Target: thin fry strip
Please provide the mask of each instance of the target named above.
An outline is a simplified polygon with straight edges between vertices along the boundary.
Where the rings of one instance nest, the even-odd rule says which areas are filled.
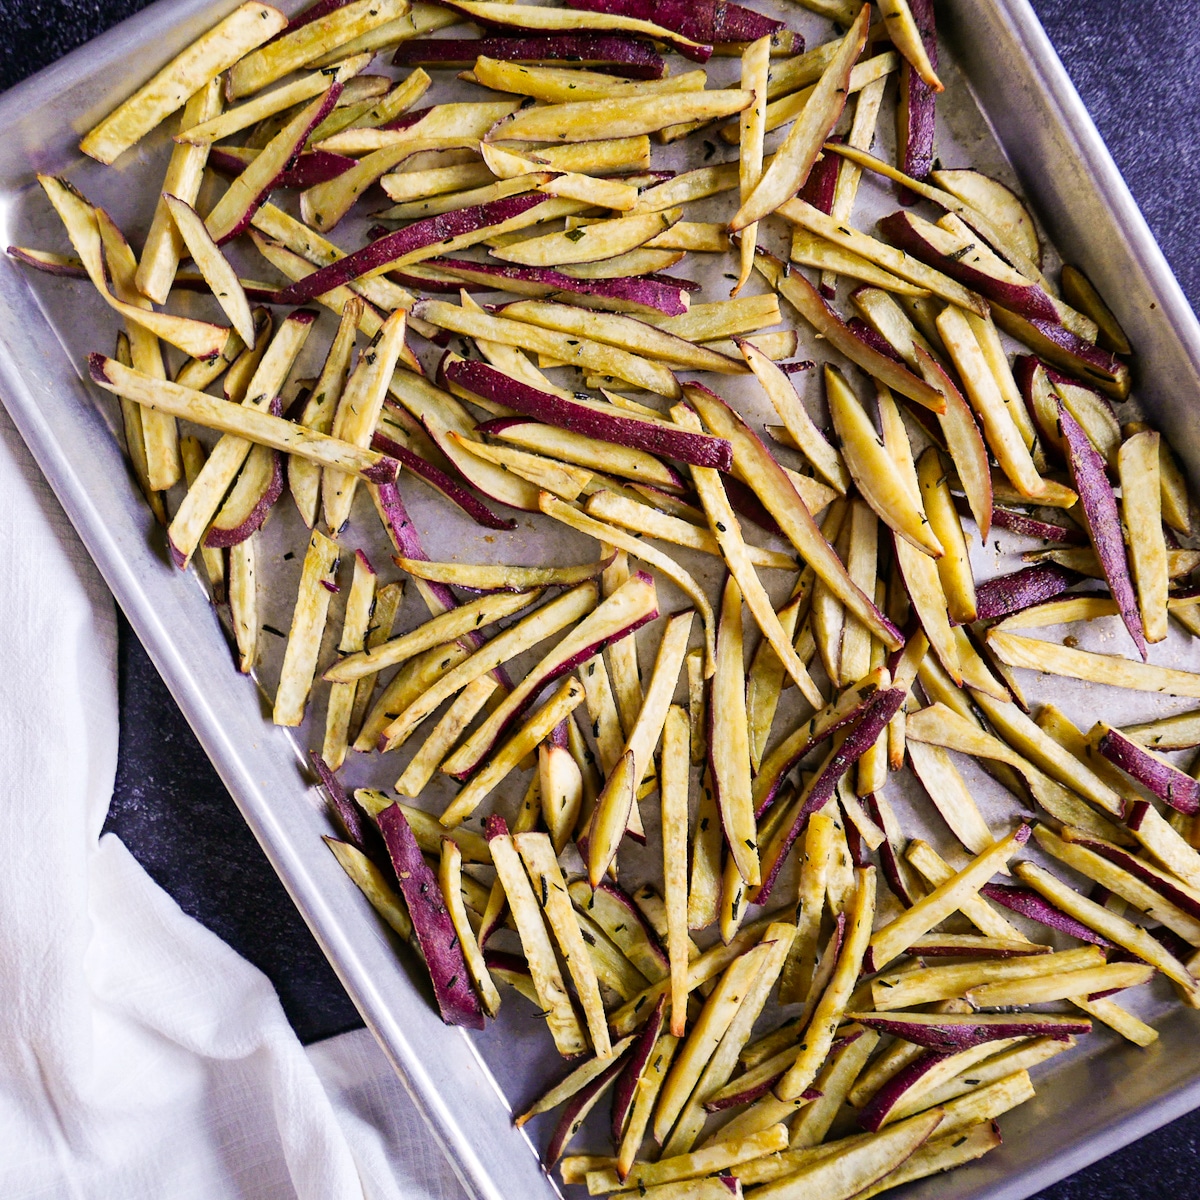
[[[461,17],[500,31],[515,29],[540,36],[563,31],[578,32],[607,32],[665,43],[684,56],[699,62],[707,61],[712,48],[651,22],[614,13],[547,8],[533,5],[501,3],[490,0],[455,0],[451,6]]]
[[[558,499],[543,492],[539,498],[539,506],[542,512],[604,543],[625,550],[656,568],[678,585],[695,605],[704,623],[707,660],[710,665],[715,661],[715,631],[713,611],[705,593],[692,576],[670,558],[639,540],[611,526],[584,515]]]
[[[885,76],[870,83],[859,92],[850,131],[846,138],[846,143],[869,151],[875,136],[879,113],[887,81]],[[847,159],[839,165],[830,215],[843,223],[848,223],[852,215],[861,176],[861,167]],[[820,281],[823,294],[833,294],[830,290],[836,288],[836,272],[823,270]]]
[[[291,437],[295,427],[265,411],[282,389],[289,371],[309,335],[315,314],[304,309],[291,312],[259,359],[257,347],[243,357],[248,367],[258,359],[239,404],[221,404],[197,391],[174,384],[160,384],[128,374],[125,385],[112,389],[127,395],[132,390],[150,391],[158,398],[149,402],[162,403],[160,393],[167,391],[184,407],[177,413],[204,425],[217,421],[227,436],[220,438],[197,479],[177,511],[168,532],[174,560],[184,567],[242,466],[255,440],[262,444],[260,436],[235,436],[247,431],[246,419],[260,418],[274,435]],[[93,359],[92,372],[95,379],[97,365]],[[227,377],[227,386],[232,387],[233,381]]]
[[[257,210],[251,220],[252,226],[319,268],[327,267],[345,258],[347,254],[329,241],[273,204],[267,203]],[[410,310],[414,300],[413,295],[384,275],[370,275],[353,280],[347,286],[379,309],[386,312],[399,308]],[[424,335],[432,331],[432,327],[417,323],[412,328]],[[412,370],[413,362],[406,356],[405,361]],[[295,274],[289,272],[289,278],[296,278]]]
[[[306,258],[274,240],[264,237],[251,227],[249,234],[252,242],[264,258],[290,279],[297,280],[306,278],[317,270]],[[316,295],[313,299],[340,317],[349,303],[356,298],[356,293],[347,285]],[[382,326],[383,320],[379,310],[372,304],[363,304],[358,321],[358,329],[368,337],[374,337]],[[406,348],[405,363],[411,367]]]
[[[773,606],[751,563],[739,522],[730,504],[719,474],[714,468],[692,466],[692,475],[712,531],[758,625],[801,693],[816,708],[824,702],[824,698],[780,625]],[[701,432],[700,421],[692,410],[678,405],[671,413],[679,423],[694,432]],[[703,388],[700,384],[688,384],[685,395],[690,399]]]
[[[777,922],[770,927],[764,937],[771,948],[758,975],[748,989],[733,1018],[708,1062],[663,1149],[663,1157],[669,1157],[690,1151],[708,1117],[706,1101],[728,1081],[776,982],[795,935],[795,927],[789,922]]]
[[[209,359],[221,354],[229,336],[229,330],[222,326],[156,311],[150,306],[123,302],[109,289],[97,212],[73,187],[61,180],[47,175],[38,175],[38,180],[62,220],[68,236],[92,283],[103,298],[115,311],[194,358]]]
[[[653,1197],[650,1188],[678,1181],[688,1180],[689,1194],[698,1187],[698,1180],[782,1149],[787,1145],[787,1128],[782,1124],[776,1124],[765,1130],[743,1138],[718,1142],[690,1153],[649,1163],[634,1164],[624,1183],[634,1191],[623,1194]],[[594,1195],[610,1192],[621,1186],[614,1170],[588,1171],[587,1182],[589,1194]]]
[[[155,211],[143,247],[136,278],[137,289],[156,304],[166,303],[184,246],[162,198],[163,193],[169,193],[192,205],[197,199],[208,157],[208,146],[180,143],[174,147],[163,181]],[[184,108],[176,141],[192,128],[217,116],[221,109],[222,90],[220,77],[216,77],[192,95]]]
[[[362,299],[356,297],[345,304],[337,331],[318,378],[297,420],[300,425],[327,434],[332,431],[334,416],[349,375],[356,334],[363,307]],[[321,470],[308,460],[293,455],[288,461],[288,481],[290,490],[306,526],[311,529],[316,522],[320,494]]]
[[[829,442],[808,413],[796,392],[789,376],[749,341],[737,340],[739,348],[796,445],[820,473],[843,496],[851,485],[851,479],[841,455]]]
[[[479,336],[540,354],[547,354],[559,361],[621,378],[669,398],[679,398],[679,385],[669,368],[613,346],[524,323],[482,313],[474,313],[443,301],[422,300],[413,307],[415,315],[441,328],[474,337]]]
[[[896,275],[962,309],[984,315],[988,306],[983,299],[952,279],[901,250],[841,223],[798,197],[782,204],[778,211],[786,219],[874,263]]]
[[[869,966],[877,970],[890,962],[910,946],[915,939],[928,932],[953,912],[960,908],[965,897],[977,895],[980,889],[1029,838],[1029,826],[1021,825],[1011,834],[973,859],[965,868],[881,929],[871,938]]]
[[[958,841],[973,854],[981,853],[994,844],[995,840],[969,788],[949,755],[941,746],[927,744],[913,727],[913,713],[906,721],[906,736],[910,765],[936,808]]]
[[[944,88],[929,57],[908,0],[896,0],[883,13],[884,24],[895,46],[905,57],[922,80],[935,92],[942,92]]]
[[[339,69],[326,93],[316,98],[293,118],[241,172],[209,213],[205,222],[211,236],[218,244],[222,244],[244,231],[252,219],[254,212],[265,200],[276,179],[298,155],[309,134],[334,107],[347,79],[361,66],[361,60]]]
[[[875,871],[873,867],[858,868],[855,873],[856,887],[847,915],[847,930],[832,977],[814,1010],[805,1038],[806,1046],[775,1088],[775,1095],[782,1100],[795,1100],[813,1083],[832,1045],[836,1031],[851,996],[868,947],[875,908]]]
[[[544,914],[573,980],[584,1012],[589,1034],[598,1058],[609,1059],[613,1053],[597,978],[550,839],[543,833],[527,832],[514,835],[513,841],[540,896]]]
[[[850,74],[865,44],[871,15],[864,6],[826,68],[780,149],[730,223],[731,231],[742,230],[778,209],[803,186],[826,138],[832,130],[843,111],[850,84]]]
[[[765,111],[767,133],[801,117],[813,96],[821,73],[806,86],[793,91],[780,88],[776,78],[787,75],[786,71],[777,72],[774,68],[768,88],[770,100]],[[874,83],[884,80],[899,69],[901,60],[899,55],[891,51],[876,54],[855,64],[849,75],[847,93],[857,93]],[[842,47],[842,41],[835,40],[815,49],[830,52],[823,60],[826,66]],[[731,122],[721,132],[722,139],[730,143],[737,142],[740,131]],[[854,16],[845,22],[848,28],[853,25]]]
[[[1185,885],[1174,881],[1164,872],[1129,859],[1137,875],[1089,848],[1089,836],[1065,826],[1061,838],[1043,825],[1034,832],[1040,848],[1156,920],[1193,945],[1200,944],[1200,921],[1185,909],[1195,909],[1200,897]],[[1113,850],[1100,843],[1092,843],[1102,849]]]
[[[169,193],[164,193],[163,198],[188,251],[213,295],[247,345],[253,345],[255,340],[255,328],[250,306],[236,272],[208,233],[204,223],[189,202]]]
[[[495,669],[512,658],[579,620],[596,607],[598,588],[589,580],[544,605],[483,645],[465,661],[439,675],[397,712],[394,718],[380,732],[385,740],[385,749],[393,749],[401,745],[416,727],[430,715],[447,699],[474,679]]]
[[[759,249],[755,267],[779,294],[789,301],[806,320],[841,353],[892,389],[939,414],[946,412],[946,400],[939,391],[887,356],[876,351],[855,335],[828,305],[813,285],[798,272],[787,273],[781,261]]]
[[[404,587],[403,580],[387,584],[378,590],[369,630],[364,649],[373,649],[390,637],[396,614],[403,596]],[[373,674],[361,678],[357,681],[350,725],[350,736],[357,740],[362,730],[366,713],[372,697],[377,676]]]
[[[91,355],[89,362],[92,378],[99,386],[144,405],[222,432],[245,443],[247,453],[250,444],[263,445],[285,453],[298,454],[320,465],[351,473],[371,483],[392,482],[400,464],[386,456],[301,427],[291,422],[247,406],[235,406],[173,383],[153,379],[101,355]]]
[[[999,701],[982,693],[973,693],[973,699],[1000,736],[1008,741],[1019,753],[1091,803],[1118,817],[1124,812],[1125,804],[1122,796],[1110,783],[1031,719],[1015,703]],[[1021,764],[1016,761],[1012,764],[1021,770]]]
[[[701,775],[700,797],[696,817],[692,846],[688,901],[688,923],[690,929],[704,929],[717,919],[721,900],[723,835],[714,791],[710,774],[705,770]]]
[[[439,818],[447,828],[452,828],[470,816],[483,800],[565,718],[583,701],[583,691],[577,679],[570,678],[561,685],[550,699],[529,718],[490,758],[487,763],[459,793]],[[447,773],[448,762],[441,767]]]
[[[685,1032],[687,1003],[686,979],[689,961],[687,851],[690,756],[688,718],[681,708],[672,704],[664,724],[661,781],[661,818],[663,849],[663,888],[667,922],[667,945],[670,968],[671,1003],[671,1033],[678,1038]]]
[[[602,490],[590,495],[585,510],[590,515],[662,541],[718,556],[722,553],[717,538],[708,530],[614,492]],[[795,558],[781,552],[766,550],[747,544],[746,552],[752,564],[758,567],[794,570],[796,566]]]
[[[268,118],[322,94],[329,87],[329,75],[322,71],[315,71],[247,102],[182,128],[174,138],[175,143],[200,147],[221,141]]]
[[[353,0],[319,19],[289,30],[266,45],[243,56],[232,65],[227,90],[231,99],[252,95],[271,83],[373,29],[402,16],[409,10],[408,0]]]
[[[731,574],[725,582],[718,633],[716,669],[713,678],[710,710],[709,759],[716,796],[732,860],[743,880],[752,885],[761,882],[754,803],[752,797],[742,629],[742,593],[735,576]]]
[[[743,926],[728,944],[718,943],[690,962],[687,982],[689,993],[707,984],[723,971],[737,958],[756,945],[771,922],[778,919],[778,913],[771,913]],[[660,997],[669,994],[670,984],[668,977],[652,985],[639,995],[627,1002],[610,1016],[610,1029],[620,1037],[640,1026],[652,1010]]]
[[[495,91],[511,92],[551,103],[612,98],[628,96],[657,95],[670,92],[703,90],[708,79],[704,71],[698,70],[664,78],[625,82],[613,76],[574,67],[567,68],[529,65],[512,62],[479,54],[470,73],[480,85]]]
[[[461,640],[428,651],[404,664],[375,700],[362,724],[353,748],[361,752],[385,748],[382,738],[383,731],[396,716],[421,697],[444,676],[450,673],[471,655],[470,644]]]
[[[1193,1008],[1200,999],[1200,985],[1185,966],[1144,930],[1082,895],[1043,868],[1031,862],[1022,862],[1015,867],[1016,874],[1053,904],[1111,942],[1123,947],[1158,969],[1181,988]]]
[[[610,1061],[593,1057],[586,1060],[514,1119],[514,1125],[519,1129],[535,1116],[551,1111],[569,1099],[608,1068]],[[632,1035],[613,1045],[613,1056],[620,1056],[634,1041]],[[564,1159],[563,1170],[569,1169]]]
[[[478,134],[470,131],[450,136],[420,136],[423,123],[398,133],[379,149],[359,160],[357,164],[327,182],[315,184],[301,194],[301,212],[306,222],[323,233],[329,232],[345,215],[361,194],[372,184],[395,168],[410,156],[430,151],[471,149],[478,145]],[[389,138],[385,131],[366,130],[358,132],[359,138],[374,134],[377,138]]]
[[[797,932],[781,981],[781,1000],[792,1003],[806,1001],[809,997],[815,970],[832,848],[833,823],[827,815],[819,811],[810,817],[800,854],[799,885],[797,904]]]
[[[767,640],[763,639],[756,648],[747,677],[747,712],[749,728],[751,764],[753,773],[758,773],[774,724],[786,676],[784,668]],[[801,616],[809,616],[812,589],[811,576],[804,587],[797,586],[797,593],[778,612],[780,623],[785,633],[797,644],[796,626]],[[796,651],[807,667],[812,658],[803,648]]]
[[[608,643],[633,634],[640,626],[658,615],[656,588],[652,577],[640,571],[603,602],[549,652],[491,713],[488,718],[447,761],[443,770],[461,779],[471,774],[485,758],[496,738],[522,713],[544,685],[560,677]]]
[[[278,10],[266,4],[245,3],[189,46],[86,135],[80,143],[80,151],[105,164],[111,164],[193,95],[235,64],[247,53],[282,31],[287,26],[287,18]]]
[[[512,836],[504,831],[502,819],[492,817],[488,824],[489,841],[499,883],[513,916],[538,997],[545,1013],[547,1024],[556,1047],[565,1058],[584,1052],[587,1041],[564,983],[541,911]]]
[[[122,397],[122,407],[138,408],[142,432],[148,484],[155,490],[165,490],[178,481],[181,465],[177,424],[173,417],[134,405]],[[137,262],[129,244],[104,209],[96,209],[95,217],[114,292],[120,301],[134,309],[150,309],[150,304],[136,289]],[[129,352],[129,366],[157,379],[166,379],[166,373],[162,349],[155,334],[126,314],[125,322]]]
[[[410,916],[402,898],[393,890],[382,870],[368,857],[354,846],[325,835],[323,839],[343,869],[379,914],[403,941],[410,942],[414,933]]]
[[[770,74],[770,38],[762,37],[743,50],[741,68],[741,87],[753,93],[753,101],[740,115],[738,179],[740,204],[745,204],[761,179],[763,171],[763,150],[766,127],[767,92]],[[753,270],[758,230],[756,221],[743,228],[739,245],[740,268],[731,295],[736,296],[744,286]]]
[[[417,797],[433,777],[441,763],[495,691],[498,685],[491,676],[485,674],[474,680],[464,688],[412,758],[395,785],[398,794]],[[333,684],[332,689],[355,685]]]
[[[228,595],[231,617],[238,654],[238,669],[244,674],[249,674],[256,666],[259,628],[261,624],[257,598],[257,552],[259,537],[258,531],[229,549],[229,582]]]
[[[1196,698],[1200,698],[1200,674],[1068,647],[1049,642],[991,630],[986,639],[1000,659],[1008,665],[1122,688]]]
[[[802,228],[796,226],[793,230],[789,257],[792,262],[821,271],[821,285],[825,290],[837,286],[824,281],[844,275],[893,294],[915,297],[928,297],[928,290],[902,279],[865,258]],[[912,369],[917,365],[914,359],[906,364]],[[852,301],[857,305],[858,297],[852,294]]]
[[[643,695],[636,639],[626,638],[608,648],[606,652],[611,675],[611,685],[619,718],[617,725],[618,744],[612,757],[613,765],[619,757],[627,731],[632,731],[643,702]],[[627,582],[631,574],[627,551],[616,548],[612,562],[601,575],[602,594],[607,598]],[[602,547],[602,554],[608,548]]]
[[[1084,998],[1093,993],[1139,986],[1149,981],[1156,969],[1148,964],[1121,963],[1027,980],[987,982],[966,992],[968,1002],[984,1007],[1036,1004],[1080,996]]]
[[[216,548],[201,547],[201,557],[214,599],[218,600],[225,595],[226,572],[224,551]],[[185,482],[189,488],[202,469],[207,456],[203,446],[198,439],[189,436],[180,439],[180,450],[184,473]],[[139,414],[141,410],[137,405],[127,404],[134,414]]]
[[[375,602],[377,575],[361,550],[355,553],[354,570],[346,606],[339,649],[340,653],[351,653],[363,646],[367,637],[371,615]],[[338,770],[344,761],[348,745],[350,720],[356,691],[356,684],[335,684],[330,690],[327,707],[325,733],[321,756],[332,771]]]
[[[695,370],[708,370],[727,374],[744,373],[744,365],[691,342],[688,338],[661,327],[624,314],[595,312],[552,301],[523,300],[504,305],[505,316],[564,333],[588,337],[595,341],[626,348],[645,357]]]
[[[1160,434],[1148,430],[1136,434],[1121,444],[1118,454],[1118,470],[1122,488],[1122,514],[1129,533],[1129,560],[1135,581],[1146,641],[1152,643],[1164,640],[1167,635],[1168,579],[1166,544],[1163,535],[1160,457]]]
[[[364,448],[370,447],[390,382],[404,343],[407,317],[401,308],[390,315],[371,345],[361,356],[355,372],[347,383],[338,402],[330,435],[349,444]],[[349,520],[357,481],[355,477],[340,471],[326,469],[322,474],[322,497],[325,522],[332,534],[337,536]]]
[[[272,716],[275,725],[296,726],[302,722],[307,699],[311,689],[332,592],[336,587],[336,575],[339,559],[338,546],[315,529],[311,533],[304,563]]]
[[[734,115],[750,105],[753,95],[743,89],[713,89],[696,92],[675,92],[658,96],[622,97],[524,108],[507,120],[499,122],[487,135],[487,141],[554,142],[563,140],[588,141],[639,136],[693,120],[714,120]]]
[[[1021,942],[1028,941],[1020,931],[992,908],[988,901],[976,892],[960,898],[959,911],[982,933],[988,936]],[[955,870],[939,856],[932,846],[923,840],[914,838],[910,841],[905,853],[905,858],[927,883],[935,887],[943,885],[955,877]]]
[[[872,1030],[862,1030],[845,1046],[827,1061],[814,1082],[814,1088],[822,1093],[821,1097],[802,1110],[792,1123],[790,1148],[798,1150],[819,1145],[825,1137],[880,1040],[880,1035]],[[849,1030],[858,1030],[862,1027],[850,1026]]]
[[[503,924],[519,929],[515,918],[508,910],[507,892],[498,871],[487,898],[481,920],[479,938],[481,945],[485,944],[495,930]],[[531,831],[536,827],[541,817],[540,786],[538,777],[534,775],[527,788],[511,827],[512,835]],[[539,1004],[535,988],[532,999]],[[484,830],[489,832],[487,819]],[[502,826],[496,825],[498,829],[503,832]]]
[[[679,1045],[679,1035],[664,1033],[658,1038],[652,1051],[647,1069],[640,1082],[638,1092],[625,1132],[618,1149],[616,1168],[619,1178],[625,1180],[640,1149],[662,1086],[669,1073],[674,1057]],[[566,1170],[563,1174],[566,1183]]]
[[[462,893],[461,851],[453,839],[442,838],[438,879],[449,914],[462,949],[465,962],[484,1010],[488,1016],[495,1017],[500,1007],[500,996],[491,977],[467,915]]]
[[[965,313],[949,306],[937,317],[937,328],[966,388],[968,396],[982,422],[988,443],[1005,473],[1024,496],[1037,498],[1045,489],[1021,433],[1009,412]]]
[[[880,1012],[902,1009],[963,996],[969,990],[989,983],[1023,980],[1046,975],[1057,975],[1104,965],[1104,953],[1096,946],[1088,946],[1056,953],[1037,954],[1005,960],[980,960],[899,972],[879,977],[870,985],[874,1009]]]
[[[719,983],[707,999],[701,1013],[676,1056],[670,1073],[660,1093],[653,1125],[654,1136],[660,1143],[665,1140],[718,1044],[732,1021],[747,991],[767,963],[773,943],[760,941],[753,948],[733,961],[724,972]]]
[[[598,799],[590,828],[587,856],[589,879],[593,887],[597,887],[609,866],[634,813],[636,790],[650,768],[674,694],[687,649],[693,615],[690,610],[671,617],[664,632],[644,701],[636,721],[627,738],[621,758]]]
[[[581,667],[579,674],[585,691],[585,700],[592,723],[591,729],[599,756],[602,773],[606,779],[615,767],[623,751],[624,735],[621,720],[603,655],[596,655]]]
[[[855,584],[867,595],[876,593],[878,566],[878,522],[875,514],[865,501],[859,499],[852,502],[848,532],[847,570]],[[871,668],[873,640],[868,629],[854,617],[848,614],[844,624],[839,668],[840,672],[839,684],[845,686],[866,675]]]
[[[826,149],[902,185],[912,192],[937,204],[948,212],[953,213],[973,228],[1013,264],[1017,272],[1036,283],[1052,296],[1054,290],[1033,261],[1023,251],[1014,237],[1008,236],[974,207],[964,203],[948,192],[907,175],[902,171],[858,147],[830,142],[826,144]]]

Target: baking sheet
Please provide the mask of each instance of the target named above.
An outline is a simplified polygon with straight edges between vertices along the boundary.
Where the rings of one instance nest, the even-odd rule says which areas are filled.
[[[224,636],[197,582],[174,573],[111,438],[100,436],[115,408],[79,381],[78,366],[87,350],[109,349],[117,322],[86,284],[26,276],[7,261],[0,265],[0,337],[9,361],[0,363],[4,399],[147,647],[359,1007],[412,1090],[471,1192],[486,1197],[551,1194],[526,1142],[508,1123],[508,1104],[527,1101],[560,1066],[532,1006],[509,993],[499,1019],[481,1038],[440,1026],[421,980],[319,842],[327,828],[321,796],[301,779],[302,751],[320,743],[325,708],[321,693],[297,736],[268,725],[259,692],[233,672]],[[938,8],[977,92],[1058,243],[1098,281],[1149,366],[1139,381],[1153,419],[1162,421],[1191,463],[1198,461],[1181,416],[1188,390],[1168,391],[1157,378],[1196,379],[1197,328],[1094,134],[1025,4],[992,5],[963,2]],[[167,151],[163,132],[107,170],[76,158],[76,136],[159,62],[233,5],[163,2],[0,99],[0,197],[6,242],[64,248],[62,231],[32,178],[33,169],[65,171],[92,199],[109,207],[136,244],[144,233]],[[1137,1010],[1164,1033],[1151,1051],[1137,1051],[1101,1030],[1039,1074],[1039,1098],[1003,1119],[1007,1145],[974,1166],[912,1189],[912,1195],[1022,1197],[1189,1106],[1200,1065],[1178,1049],[1194,1035],[1196,1019],[1156,985]],[[463,520],[417,482],[404,482],[405,499],[433,557],[534,562],[590,559],[596,543],[560,532],[541,518],[524,518],[513,534],[489,534]],[[973,165],[1015,180],[956,66],[947,67],[947,99],[939,113],[939,153],[945,165]],[[272,562],[264,623],[286,631],[299,567],[303,530],[286,496],[267,528],[262,558]],[[1032,697],[1054,700],[1086,728],[1099,705],[1090,686],[1024,674]],[[948,841],[919,789],[897,780],[889,787],[908,833]],[[352,756],[345,775],[352,784],[390,785],[419,743],[418,734],[399,756]],[[1188,703],[1107,692],[1104,711],[1119,721],[1139,720]],[[681,271],[705,284],[700,300],[724,298],[729,258],[691,255]],[[389,553],[361,496],[346,544],[364,546],[381,568]],[[718,390],[754,419],[769,416],[750,379],[721,377]],[[895,205],[889,192],[866,180],[854,221],[862,228]],[[982,775],[977,789],[985,813],[997,827],[1016,805]],[[977,549],[982,575],[1013,568],[1017,542]],[[1178,634],[1153,657],[1198,669],[1200,652]],[[314,373],[334,323],[326,314],[295,374]],[[284,643],[267,633],[260,681],[272,694]],[[829,26],[791,5],[778,13],[818,42]],[[623,878],[635,878],[656,852],[653,830],[645,851],[622,851]],[[718,582],[714,560],[680,551],[679,559],[713,590]],[[698,144],[655,150],[655,166],[687,167],[683,155],[705,152]],[[717,218],[729,209],[729,195],[695,205],[688,219]],[[1122,636],[1113,621],[1082,634],[1101,648]],[[397,628],[415,625],[425,613],[411,588]],[[736,80],[737,59],[713,60],[714,82]],[[349,248],[361,241],[361,227],[347,222],[334,239]],[[451,791],[441,783],[428,791],[428,806],[440,810]],[[828,357],[803,328],[801,357]],[[662,626],[658,622],[640,638],[647,663]],[[781,572],[764,575],[777,599],[791,583]],[[800,384],[807,400],[819,404],[819,383],[813,373]],[[335,606],[325,647],[331,656],[341,621]],[[441,72],[429,99],[453,98]],[[683,600],[663,581],[664,612]],[[525,781],[516,777],[505,790],[509,806]],[[881,121],[882,145],[890,153],[890,121]],[[247,262],[248,275],[269,275],[262,262]],[[544,1142],[545,1124],[531,1127],[534,1142]],[[712,162],[734,157],[719,143]],[[1038,172],[1053,157],[1060,171]]]

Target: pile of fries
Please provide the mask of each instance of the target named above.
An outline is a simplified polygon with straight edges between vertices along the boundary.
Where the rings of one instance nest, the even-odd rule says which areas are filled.
[[[975,1159],[1001,1143],[996,1118],[1034,1095],[1029,1072],[1102,1024],[1141,1047],[1158,1035],[1112,996],[1161,974],[1187,1006],[1200,1007],[1200,782],[1166,755],[1200,745],[1200,712],[1086,730],[1027,692],[1015,667],[1121,689],[1200,698],[1200,675],[1148,660],[1170,621],[1200,635],[1190,500],[1181,470],[1155,430],[1116,415],[1130,391],[1129,342],[1084,275],[1067,265],[1053,284],[1033,219],[1012,190],[973,169],[939,169],[933,153],[939,58],[931,0],[834,0],[800,0],[837,25],[813,48],[783,23],[731,2],[569,0],[567,9],[482,0],[321,0],[290,20],[265,3],[244,2],[85,135],[80,150],[110,165],[169,118],[177,131],[153,220],[137,253],[110,215],[61,178],[39,177],[72,249],[10,247],[32,269],[90,282],[124,322],[114,355],[91,354],[90,379],[119,400],[131,467],[181,569],[196,563],[228,616],[241,672],[260,660],[261,529],[276,505],[293,502],[310,532],[272,713],[276,725],[297,727],[322,690],[326,724],[312,757],[339,830],[328,846],[390,927],[423,958],[444,1021],[482,1029],[509,988],[536,1007],[570,1071],[515,1119],[558,1111],[543,1160],[590,1193],[648,1197],[861,1198]],[[503,550],[513,511],[596,542],[591,561],[550,565],[430,560],[401,496],[413,480],[459,510]],[[909,768],[962,853],[945,860],[889,799],[889,779]],[[345,788],[337,775],[351,754],[390,754],[410,743],[394,792]],[[693,301],[694,283],[664,272],[696,255],[725,255],[731,295]],[[706,160],[728,145],[737,157],[676,173],[655,169],[653,149],[699,134]],[[568,1155],[573,1137],[602,1098],[611,1097],[611,1155]],[[1022,570],[988,579],[981,568],[993,529],[1033,545]],[[1010,799],[1007,821],[987,821],[959,765],[973,757]],[[860,188],[895,189],[901,203],[870,232],[852,225]],[[291,376],[325,309],[338,318],[318,377]],[[1114,653],[1083,649],[1061,627],[1116,618]],[[765,427],[720,394],[740,374],[778,419]],[[446,70],[488,97],[415,107]],[[356,542],[383,523],[398,573],[386,582]],[[651,879],[632,887],[622,858],[650,835]],[[895,88],[896,163],[871,154]],[[740,87],[709,87],[712,55],[740,56]],[[377,222],[362,246],[328,240],[350,214]],[[442,812],[413,805],[443,776],[462,785]],[[407,579],[430,618],[394,632]],[[514,816],[500,815],[497,789],[524,771],[528,783]],[[233,247],[283,280],[248,279],[228,256]],[[722,587],[706,589],[684,562],[719,563]],[[792,379],[821,379],[824,408],[804,404]],[[717,196],[721,221],[687,220],[690,206]],[[200,216],[201,185],[220,175],[229,185]],[[170,312],[183,293],[212,319]],[[399,77],[366,71],[381,50]],[[767,248],[786,231],[786,262]]]

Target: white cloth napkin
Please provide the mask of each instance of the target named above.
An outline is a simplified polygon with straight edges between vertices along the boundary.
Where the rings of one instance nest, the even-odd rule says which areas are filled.
[[[0,838],[0,1195],[6,1200],[234,1200],[393,1200],[461,1200],[463,1192],[412,1103],[369,1034],[361,1030],[309,1048],[300,1046],[266,977],[184,912],[147,875],[115,835],[99,836],[113,787],[118,733],[113,600],[7,416],[0,407],[0,550],[6,576],[0,588],[0,722],[4,759]]]

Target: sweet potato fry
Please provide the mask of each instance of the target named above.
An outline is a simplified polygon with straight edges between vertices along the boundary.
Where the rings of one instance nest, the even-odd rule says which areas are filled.
[[[822,146],[843,111],[850,80],[850,74],[865,44],[869,23],[869,13],[860,12],[815,87],[811,96],[773,160],[731,221],[730,229],[736,233],[780,208],[804,184]]]
[[[598,592],[596,585],[590,581],[579,585],[544,605],[486,643],[472,654],[464,650],[458,664],[450,663],[402,706],[396,705],[391,721],[377,732],[385,739],[385,748],[392,749],[402,744],[415,728],[446,700],[475,679],[492,671],[507,661],[578,621],[595,608]]]
[[[987,640],[1002,660],[1010,665],[1101,683],[1116,687],[1200,698],[1200,675],[1178,669],[1137,662],[1117,656],[1096,653],[1002,632],[990,632]]]
[[[817,289],[798,272],[786,273],[782,262],[760,249],[755,266],[767,280],[830,344],[853,362],[894,390],[937,413],[945,412],[946,401],[940,392],[892,359],[869,346],[854,334],[821,297]]]
[[[1129,532],[1129,554],[1146,641],[1151,643],[1163,640],[1167,634],[1167,551],[1162,531],[1161,483],[1159,434],[1151,431],[1136,434],[1121,445],[1118,456],[1118,468],[1122,489],[1122,513]]]
[[[163,68],[147,83],[90,131],[80,142],[80,151],[103,163],[110,164],[192,96],[257,47],[281,32],[288,25],[284,14],[269,5],[250,2],[242,5],[194,42]]]
[[[96,211],[76,190],[59,179],[46,175],[39,175],[38,180],[63,222],[69,237],[87,272],[89,278],[106,302],[124,317],[196,358],[209,359],[221,354],[229,336],[229,330],[222,326],[156,311],[149,305],[144,306],[119,300],[109,287],[101,241],[101,233]]]
[[[229,98],[234,99],[254,94],[271,83],[341,47],[364,33],[404,15],[408,8],[408,0],[351,0],[319,20],[291,29],[250,53],[243,52],[232,65],[227,84]],[[276,27],[269,36],[280,32]]]
[[[546,1013],[547,1024],[559,1052],[569,1058],[586,1050],[586,1038],[563,980],[541,911],[516,847],[501,818],[492,817],[488,819],[487,831],[499,882],[508,901],[527,960],[540,1005]]]
[[[813,1083],[828,1053],[852,992],[867,950],[875,908],[875,874],[873,866],[856,870],[856,886],[847,917],[847,932],[832,976],[813,1012],[806,1036],[806,1047],[776,1086],[775,1093],[781,1100],[795,1099]]]

